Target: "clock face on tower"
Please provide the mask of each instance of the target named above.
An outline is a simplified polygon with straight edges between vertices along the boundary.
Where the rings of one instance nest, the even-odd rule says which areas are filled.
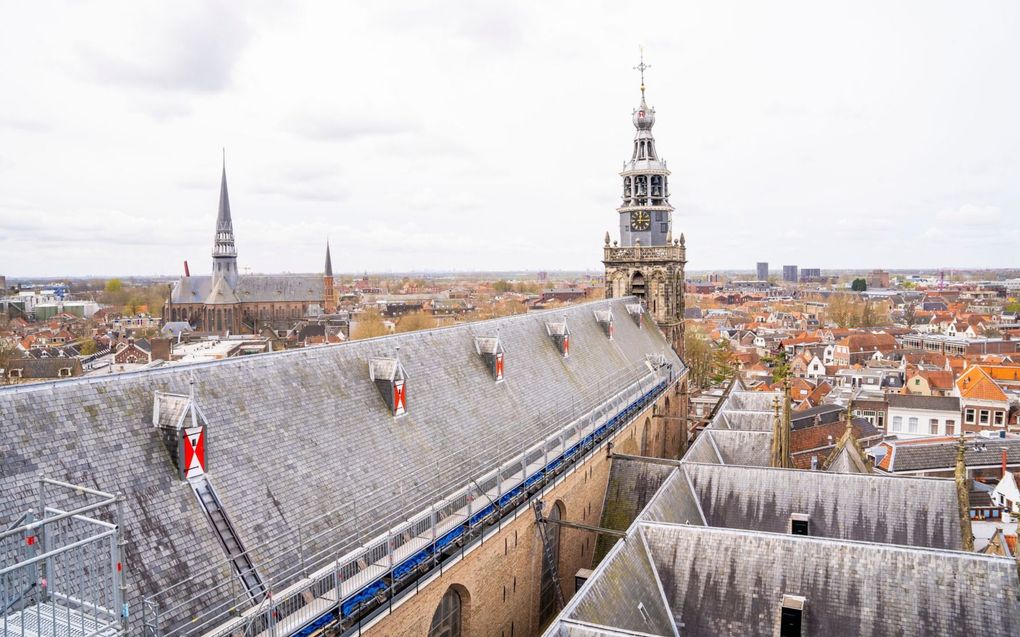
[[[646,231],[650,229],[651,223],[651,216],[649,212],[645,211],[636,211],[630,213],[631,231]]]

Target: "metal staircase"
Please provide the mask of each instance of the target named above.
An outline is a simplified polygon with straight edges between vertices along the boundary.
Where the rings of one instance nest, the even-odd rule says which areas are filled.
[[[564,598],[560,583],[557,566],[557,557],[552,542],[548,536],[548,528],[542,513],[543,503],[540,499],[536,499],[533,504],[536,518],[536,525],[542,542],[543,550],[543,564],[549,571],[555,593],[556,601],[556,611],[561,610],[565,604]]]
[[[250,557],[246,552],[208,478],[203,474],[190,480],[192,486],[215,531],[237,574],[244,586],[253,604],[257,604],[265,597],[266,589]]]

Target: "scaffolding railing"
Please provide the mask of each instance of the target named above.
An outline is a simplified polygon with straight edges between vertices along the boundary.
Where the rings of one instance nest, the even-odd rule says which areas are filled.
[[[0,534],[0,604],[0,637],[89,637],[94,636],[111,637],[126,634],[127,608],[125,604],[121,536],[122,500],[119,496],[50,479],[41,479],[38,490],[38,508],[28,510],[14,526]],[[62,506],[49,506],[54,501]]]
[[[493,447],[504,450],[496,456],[504,458],[509,445],[510,458],[451,492],[443,494],[441,473],[434,488],[425,490],[402,510],[420,511],[394,526],[392,517],[378,516],[372,524],[362,525],[359,520],[374,511],[359,512],[356,501],[310,519],[285,536],[246,551],[265,583],[268,594],[255,606],[235,577],[220,578],[217,583],[194,594],[188,584],[210,572],[230,572],[218,565],[143,600],[143,625],[149,637],[173,637],[198,634],[214,637],[236,635],[273,637],[294,634],[317,620],[327,623],[354,616],[388,597],[434,567],[446,553],[462,546],[505,511],[521,504],[532,490],[577,458],[563,458],[568,450],[583,451],[594,444],[595,431],[666,383],[663,377],[673,373],[662,357],[653,357],[632,367],[608,375],[561,410],[549,411],[538,428],[539,443],[508,445],[509,433],[487,443],[481,453],[491,457]],[[337,530],[341,523],[353,520],[356,532],[343,534]],[[396,502],[400,494],[380,499],[379,509]],[[257,561],[254,555],[272,555],[268,560]],[[186,624],[173,618],[190,617]]]

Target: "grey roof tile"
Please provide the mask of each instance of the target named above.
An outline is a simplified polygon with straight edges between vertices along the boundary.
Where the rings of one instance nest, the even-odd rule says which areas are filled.
[[[305,534],[323,533],[307,550],[338,550],[367,539],[464,485],[467,479],[493,469],[565,423],[565,414],[599,393],[619,390],[640,372],[647,354],[666,354],[679,373],[680,363],[658,331],[620,324],[612,342],[593,318],[593,309],[621,308],[625,300],[612,300],[452,327],[321,347],[0,390],[0,523],[14,518],[33,501],[35,480],[43,475],[125,494],[128,584],[134,619],[140,617],[140,599],[190,577],[198,577],[174,594],[178,602],[223,576],[203,569],[225,559],[191,488],[178,480],[175,466],[152,420],[155,391],[186,395],[193,379],[196,403],[208,422],[207,463],[209,476],[240,538],[268,577],[283,565],[268,562],[295,544],[295,530],[304,524]],[[369,359],[391,356],[397,344],[408,376],[408,415],[393,419],[369,377]],[[505,381],[496,384],[475,350],[474,336],[491,336],[498,329],[507,352]],[[571,327],[571,354],[566,359],[550,346],[546,323],[566,314]],[[198,604],[178,608],[177,619],[186,619],[202,611]],[[211,594],[200,603],[207,607],[221,601]]]
[[[948,479],[879,476],[765,468],[685,463],[682,470],[689,478],[709,526],[783,533],[789,532],[789,515],[797,513],[810,515],[810,535],[850,540],[957,550],[962,549],[961,526],[954,482]],[[677,505],[691,494],[685,481],[675,480],[656,499],[662,498],[661,506]]]
[[[803,635],[874,637],[890,635],[917,636],[961,634],[1012,635],[1020,634],[1020,594],[1015,563],[1010,559],[958,552],[840,541],[809,537],[699,527],[646,524],[640,527],[669,601],[673,616],[683,622],[682,634],[693,637],[728,634],[775,635],[782,595],[799,595],[807,598],[803,619]],[[613,605],[607,600],[604,613],[612,613]]]

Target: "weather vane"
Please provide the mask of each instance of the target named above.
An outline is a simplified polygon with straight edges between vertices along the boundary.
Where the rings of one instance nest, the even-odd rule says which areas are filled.
[[[640,61],[638,66],[632,67],[636,70],[639,70],[641,78],[641,87],[642,97],[644,96],[645,88],[644,75],[644,71],[652,66],[644,63],[643,58],[643,46],[639,46],[640,56]]]

